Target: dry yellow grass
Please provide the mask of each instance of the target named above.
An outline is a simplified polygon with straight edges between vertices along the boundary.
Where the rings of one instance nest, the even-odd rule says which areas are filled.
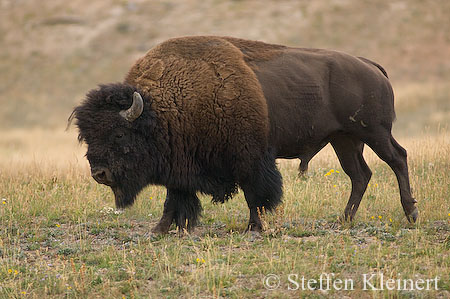
[[[0,165],[5,174],[13,174],[19,172],[32,172],[37,166],[41,171],[50,172],[62,172],[68,169],[75,169],[87,175],[89,166],[84,156],[86,151],[85,144],[78,144],[76,128],[72,127],[67,132],[64,128],[56,129],[45,129],[41,128],[21,129],[0,130],[1,139],[0,144]],[[450,134],[447,128],[441,128],[435,131],[428,131],[412,137],[405,137],[397,138],[400,143],[408,152],[408,160],[412,160],[414,163],[428,161],[432,164],[444,159],[450,155]],[[331,165],[337,165],[338,161],[336,155],[329,144],[311,161],[311,168],[325,168]],[[365,147],[365,158],[369,165],[383,163],[369,148]],[[288,167],[294,168],[298,166],[298,159],[291,160],[279,160],[281,168]]]
[[[2,139],[0,146],[0,175],[19,181],[24,175],[31,176],[44,181],[57,177],[68,181],[73,180],[73,184],[89,182],[95,184],[91,178],[89,166],[84,156],[86,149],[85,145],[80,145],[77,140],[75,128],[71,128],[68,132],[63,129],[55,130],[36,129],[26,130],[19,129],[0,132]],[[415,197],[419,200],[419,204],[422,208],[421,219],[434,219],[445,218],[450,198],[449,180],[445,177],[450,165],[450,135],[446,129],[442,129],[431,134],[398,139],[401,145],[407,149],[411,183]],[[311,161],[306,182],[296,177],[299,160],[278,160],[279,167],[283,175],[287,211],[297,211],[296,207],[291,209],[289,205],[305,204],[309,217],[317,212],[316,217],[327,217],[327,213],[339,214],[345,205],[351,187],[349,179],[341,170],[339,175],[323,177],[331,169],[341,169],[340,165],[332,148],[329,144]],[[371,215],[367,213],[366,206],[376,207],[385,211],[399,211],[400,207],[398,198],[397,183],[394,175],[387,165],[376,156],[370,148],[366,146],[364,155],[369,166],[374,174],[365,197],[376,197],[381,198],[374,201],[364,199],[358,215],[368,219]],[[302,199],[305,192],[309,194],[312,203]],[[106,200],[113,204],[111,192],[107,192]],[[322,209],[323,205],[329,205],[330,209]],[[403,213],[398,214],[400,220]],[[436,196],[430,199],[432,193]]]
[[[450,41],[448,37],[450,2],[445,0],[423,1],[319,1],[206,1],[198,0],[116,1],[16,1],[0,0],[0,175],[0,298],[62,298],[231,297],[409,297],[450,297],[450,144],[449,83]],[[72,108],[88,90],[100,83],[121,80],[133,62],[152,46],[170,37],[197,34],[229,35],[297,46],[330,48],[373,59],[385,67],[395,88],[397,119],[393,134],[408,151],[411,183],[421,213],[417,225],[408,224],[401,208],[396,180],[392,171],[368,148],[364,154],[374,174],[352,226],[336,222],[347,202],[351,186],[330,145],[312,160],[307,178],[297,178],[298,160],[278,161],[284,182],[284,204],[273,214],[263,216],[268,230],[261,236],[243,234],[248,218],[248,211],[242,192],[224,205],[213,205],[208,197],[201,197],[204,213],[199,226],[192,234],[179,238],[174,232],[164,237],[150,236],[148,232],[161,216],[165,194],[164,188],[151,186],[142,191],[134,206],[121,213],[115,213],[112,193],[108,187],[96,184],[90,176],[89,165],[84,157],[85,147],[77,144],[75,127],[64,132],[65,122]],[[361,275],[365,273],[383,273],[387,276],[419,279],[440,276],[439,291],[362,291]],[[342,292],[288,291],[286,277],[290,272],[316,279],[323,271],[356,280],[356,290]],[[277,290],[267,290],[261,281],[269,272],[279,275],[283,282]]]
[[[252,296],[263,297],[318,296],[318,290],[294,291],[287,289],[287,276],[292,273],[316,279],[321,273],[333,273],[342,278],[355,280],[355,289],[346,291],[328,291],[327,296],[377,297],[394,296],[448,296],[450,289],[450,237],[450,179],[448,172],[450,161],[450,136],[445,130],[430,136],[398,139],[400,143],[408,149],[411,181],[420,211],[420,221],[414,226],[408,225],[401,208],[395,176],[390,169],[369,150],[364,154],[374,174],[353,225],[341,225],[337,220],[348,200],[350,181],[343,172],[331,148],[327,147],[313,160],[307,178],[297,178],[298,161],[278,161],[284,180],[284,203],[275,213],[263,216],[267,229],[263,236],[244,235],[248,212],[242,192],[223,205],[213,205],[208,197],[201,197],[204,210],[200,225],[193,233],[180,238],[174,232],[162,238],[150,235],[149,231],[161,215],[165,192],[163,188],[151,186],[143,190],[133,207],[121,213],[115,213],[112,194],[108,187],[98,185],[90,178],[88,165],[83,157],[84,149],[77,144],[75,132],[35,130],[1,133],[0,191],[0,296],[5,298],[27,296],[31,298],[48,297],[90,298],[107,297],[217,297],[221,296],[244,297]],[[380,273],[393,278],[429,279],[439,276],[438,290],[424,292],[403,290],[369,292],[362,289],[362,276],[366,273]],[[282,283],[277,290],[267,290],[261,281],[271,272],[281,278]]]
[[[86,150],[85,146],[79,144],[77,140],[77,134],[74,129],[66,132],[63,128],[57,129],[53,129],[31,128],[32,129],[14,129],[2,131],[0,133],[2,137],[0,141],[0,167],[4,173],[11,175],[20,172],[32,173],[37,172],[49,175],[56,173],[63,173],[70,169],[75,169],[87,175],[89,166],[84,156]]]

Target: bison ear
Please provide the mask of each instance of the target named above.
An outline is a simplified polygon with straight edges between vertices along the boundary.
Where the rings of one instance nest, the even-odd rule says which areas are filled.
[[[105,102],[109,104],[111,104],[113,101],[113,95],[109,95],[105,98]]]

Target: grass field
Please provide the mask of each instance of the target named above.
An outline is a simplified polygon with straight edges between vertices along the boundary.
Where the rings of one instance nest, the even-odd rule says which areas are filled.
[[[5,135],[2,157],[11,157],[13,151],[18,157],[0,160],[0,298],[32,298],[53,297],[76,298],[219,297],[286,297],[295,296],[328,297],[435,297],[448,298],[450,291],[450,178],[448,174],[450,162],[450,140],[448,132],[442,130],[431,137],[398,140],[408,149],[411,181],[421,216],[416,226],[408,224],[401,208],[397,186],[393,172],[369,150],[364,154],[374,174],[353,224],[340,224],[337,220],[344,208],[350,191],[350,180],[343,172],[331,148],[327,147],[311,162],[309,174],[304,178],[297,178],[297,161],[278,161],[284,180],[284,204],[273,214],[264,215],[266,231],[263,235],[245,234],[248,212],[242,192],[224,205],[213,205],[208,197],[201,197],[204,211],[199,227],[192,233],[180,237],[175,230],[163,237],[151,235],[149,231],[161,216],[165,190],[159,187],[148,187],[139,196],[135,206],[122,212],[114,209],[112,192],[106,187],[95,183],[89,176],[89,169],[82,156],[84,149],[76,145],[74,132],[49,132],[37,130],[31,132],[17,131]],[[407,290],[363,290],[364,282],[363,274],[383,273],[386,279],[441,279],[429,291]],[[354,281],[353,290],[302,290],[301,277],[318,280],[323,273]],[[26,161],[21,155],[29,156],[27,144],[17,140],[29,140],[31,146],[34,138],[47,140],[38,148],[34,148],[35,156]],[[280,286],[274,290],[267,289],[262,282],[269,273],[280,277]],[[297,274],[299,289],[288,279],[288,274]],[[379,289],[380,281],[378,276],[370,281]],[[276,282],[273,277],[265,281],[272,286]]]
[[[232,0],[186,0],[22,1],[0,0],[0,298],[188,298],[245,297],[266,298],[300,297],[319,298],[450,298],[450,34],[450,0],[313,1],[283,0]],[[264,215],[266,231],[260,235],[244,233],[248,219],[248,211],[242,192],[223,205],[213,205],[208,197],[201,197],[204,211],[199,227],[190,234],[179,236],[174,228],[166,237],[155,236],[149,233],[161,216],[165,193],[162,187],[147,187],[139,196],[134,206],[123,211],[115,211],[112,191],[91,179],[84,146],[77,145],[75,128],[64,132],[67,117],[88,91],[101,83],[121,81],[132,64],[150,48],[170,37],[201,34],[233,36],[295,46],[335,49],[376,61],[386,69],[395,91],[396,121],[393,134],[408,151],[411,184],[421,213],[418,223],[412,225],[407,222],[401,207],[397,183],[393,172],[367,148],[365,154],[373,176],[353,224],[341,224],[338,220],[348,200],[351,185],[329,145],[312,160],[307,177],[297,177],[298,161],[278,161],[284,181],[283,205],[273,214]],[[339,285],[339,279],[354,283],[346,290],[319,288],[309,290],[302,279],[319,281],[324,272]],[[413,282],[431,290],[405,289],[398,286],[388,291],[388,279]],[[381,288],[381,273],[384,277],[384,291],[364,290],[365,273],[376,288]]]

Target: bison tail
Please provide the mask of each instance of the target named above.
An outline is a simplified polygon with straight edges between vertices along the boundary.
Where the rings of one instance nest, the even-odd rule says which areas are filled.
[[[367,63],[371,64],[375,66],[382,72],[385,77],[389,79],[388,75],[385,69],[379,64],[366,58],[362,57],[357,57],[361,60]]]
[[[270,211],[277,207],[281,202],[282,193],[282,177],[276,166],[274,155],[269,152],[267,152],[262,160],[261,159],[253,174],[251,174],[249,179],[242,183],[241,186],[244,192],[249,208],[263,208],[267,211]]]

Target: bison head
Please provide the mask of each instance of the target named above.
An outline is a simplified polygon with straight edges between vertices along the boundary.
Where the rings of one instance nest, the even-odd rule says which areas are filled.
[[[82,104],[75,108],[69,120],[75,119],[79,132],[78,141],[87,143],[87,151],[86,156],[90,164],[92,177],[99,183],[110,186],[114,193],[117,207],[121,208],[131,205],[139,191],[148,184],[157,176],[155,163],[157,154],[153,135],[156,121],[155,115],[150,108],[150,100],[144,97],[132,86],[125,84],[109,84],[90,91]]]

